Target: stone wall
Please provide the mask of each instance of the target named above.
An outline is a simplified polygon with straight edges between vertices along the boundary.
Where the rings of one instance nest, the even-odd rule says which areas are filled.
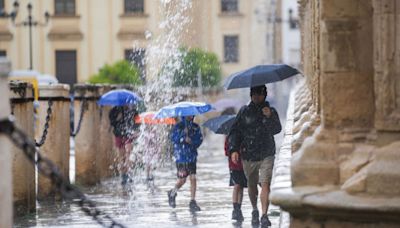
[[[292,150],[292,188],[273,192],[272,197],[273,202],[290,212],[292,217],[292,227],[324,226],[329,227],[394,227],[400,225],[400,98],[399,55],[400,35],[396,29],[399,22],[400,5],[394,0],[300,0],[303,63],[305,82],[296,93],[294,113]]]

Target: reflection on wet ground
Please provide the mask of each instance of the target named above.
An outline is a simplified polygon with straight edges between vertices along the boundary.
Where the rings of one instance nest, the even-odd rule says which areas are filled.
[[[250,227],[251,206],[247,196],[247,189],[242,208],[245,219],[242,225],[231,221],[232,205],[231,200],[232,188],[228,186],[229,176],[226,158],[223,151],[223,136],[212,135],[205,140],[199,152],[197,174],[198,172],[198,182],[197,201],[202,210],[194,214],[189,211],[190,189],[190,183],[186,183],[178,193],[176,200],[177,205],[175,209],[169,207],[167,199],[167,191],[174,186],[176,174],[175,167],[172,163],[156,171],[154,181],[146,182],[144,178],[138,178],[126,188],[122,188],[118,178],[113,178],[93,187],[84,189],[85,193],[98,204],[99,209],[109,214],[115,219],[128,227],[189,227],[193,226],[204,227]],[[100,227],[91,218],[87,216],[74,204],[58,202],[39,202],[36,214],[29,215],[15,219],[15,227]],[[274,227],[278,227],[280,210],[272,205],[269,211],[271,221]]]

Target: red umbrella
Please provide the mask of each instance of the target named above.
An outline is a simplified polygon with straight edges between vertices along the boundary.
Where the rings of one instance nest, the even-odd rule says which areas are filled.
[[[154,119],[156,112],[150,111],[148,112],[146,112],[142,113],[135,117],[135,123],[141,124],[139,123],[150,124],[164,124],[171,125],[176,124],[176,120],[175,119],[170,117],[171,118]]]

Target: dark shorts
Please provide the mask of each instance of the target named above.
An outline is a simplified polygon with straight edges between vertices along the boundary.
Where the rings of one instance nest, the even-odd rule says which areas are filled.
[[[196,163],[194,162],[190,163],[176,163],[177,171],[177,177],[180,178],[185,178],[190,175],[195,174],[196,174]]]
[[[237,184],[238,184],[243,187],[247,187],[247,180],[245,174],[243,170],[230,170],[230,177],[229,186],[233,186]]]

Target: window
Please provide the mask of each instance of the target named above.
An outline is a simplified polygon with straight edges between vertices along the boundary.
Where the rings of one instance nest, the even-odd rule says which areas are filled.
[[[55,56],[56,54],[56,59],[55,57],[56,63],[56,76],[59,82],[62,83],[68,84],[71,86],[77,82],[77,58],[76,51],[74,50],[65,50],[61,51],[56,51]]]
[[[0,50],[0,57],[6,57],[7,55],[6,51],[4,50]]]
[[[125,52],[125,60],[126,60],[135,64],[139,70],[141,75],[141,77],[144,81],[145,77],[145,49],[138,48],[140,49],[131,50],[133,49],[126,49]]]
[[[144,0],[124,0],[124,10],[125,14],[139,13],[143,13],[144,11]]]
[[[291,9],[289,9],[289,28],[292,30],[298,29],[299,25],[299,23],[298,19],[294,18],[293,15],[293,10]]]
[[[221,0],[221,11],[224,12],[238,12],[238,0]]]
[[[55,0],[55,15],[75,15],[75,0]]]
[[[5,14],[4,1],[5,0],[0,0],[0,16],[3,16]]]
[[[235,35],[236,36],[224,36],[224,62],[227,63],[234,63],[239,61],[239,37]]]

